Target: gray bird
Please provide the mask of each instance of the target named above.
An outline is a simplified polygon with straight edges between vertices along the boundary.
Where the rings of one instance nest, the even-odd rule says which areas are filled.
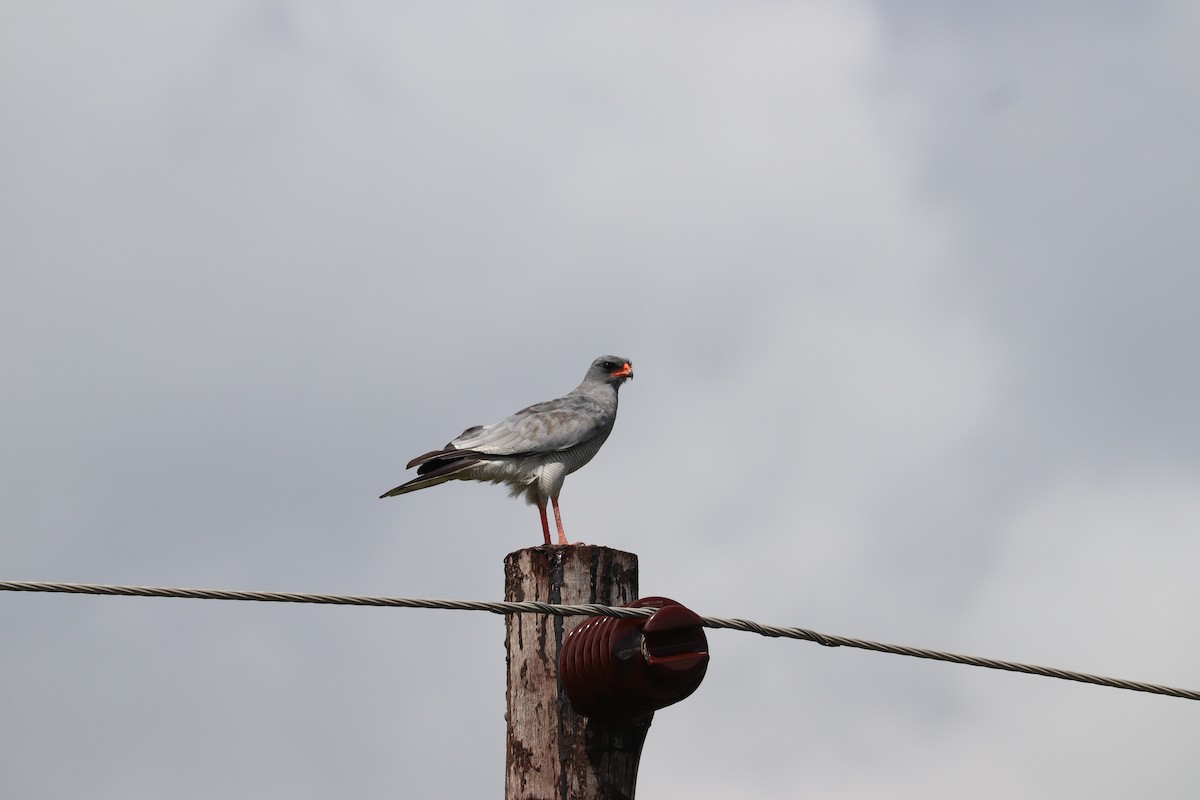
[[[415,478],[381,495],[381,499],[415,491],[457,479],[507,484],[513,497],[524,494],[527,502],[538,506],[546,545],[551,544],[546,501],[552,504],[560,545],[568,544],[562,525],[558,499],[566,476],[590,461],[610,435],[616,418],[619,386],[634,376],[630,360],[615,356],[602,356],[593,361],[580,385],[564,397],[532,405],[495,424],[470,427],[443,448],[411,459],[406,468],[419,467]]]

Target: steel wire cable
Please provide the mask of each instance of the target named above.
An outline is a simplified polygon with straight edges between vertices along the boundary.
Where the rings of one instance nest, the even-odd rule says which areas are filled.
[[[533,613],[557,616],[601,616],[630,619],[651,617],[656,609],[615,607],[597,604],[553,604],[540,602],[476,601],[280,592],[17,581],[0,581],[0,591],[56,593],[266,602],[480,611],[500,614]],[[972,656],[821,633],[803,628],[774,626],[736,618],[701,617],[704,627],[752,632],[767,637],[806,640],[829,647],[846,647],[998,670],[1008,671],[1193,700],[1200,700],[1200,690],[1191,690],[1016,662]]]

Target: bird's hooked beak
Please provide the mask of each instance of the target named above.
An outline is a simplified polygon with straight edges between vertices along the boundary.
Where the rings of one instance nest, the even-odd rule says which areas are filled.
[[[633,374],[632,367],[630,362],[625,362],[621,368],[610,373],[610,377],[615,378],[624,378],[633,379]]]

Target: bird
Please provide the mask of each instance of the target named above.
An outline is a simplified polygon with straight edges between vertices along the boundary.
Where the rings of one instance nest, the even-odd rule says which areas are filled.
[[[512,497],[523,495],[527,503],[537,505],[546,546],[552,544],[547,514],[547,502],[552,506],[560,546],[570,544],[564,532],[558,501],[566,476],[588,463],[609,437],[616,418],[619,388],[634,376],[630,359],[611,355],[594,359],[579,386],[563,397],[531,405],[494,424],[469,427],[444,447],[413,458],[405,469],[418,468],[416,477],[382,494],[380,499],[406,494],[454,480],[464,480],[507,484]]]

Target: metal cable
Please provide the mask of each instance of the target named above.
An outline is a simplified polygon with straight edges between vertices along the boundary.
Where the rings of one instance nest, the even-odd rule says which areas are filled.
[[[656,609],[615,607],[596,604],[554,604],[535,602],[472,601],[299,593],[176,588],[66,583],[0,581],[0,591],[35,592],[272,602],[482,611],[499,614],[535,613],[559,616],[601,616],[630,619],[651,617]],[[800,639],[831,647],[842,646],[884,653],[1021,673],[1200,701],[1200,691],[1107,677],[1042,666],[971,656],[820,633],[802,628],[765,625],[747,620],[702,616],[704,627],[752,632],[768,637]]]

